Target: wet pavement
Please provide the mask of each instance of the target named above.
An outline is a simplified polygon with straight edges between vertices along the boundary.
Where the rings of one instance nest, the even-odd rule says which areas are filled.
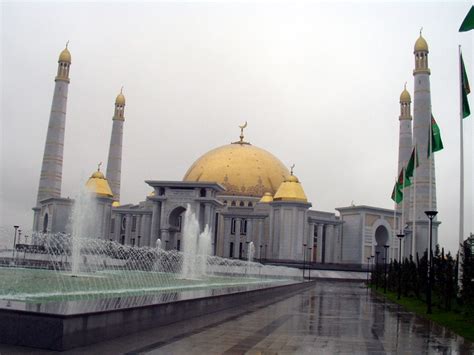
[[[302,354],[356,354],[361,353],[382,354],[389,353],[412,354],[429,354],[437,353],[450,354],[474,354],[474,345],[446,329],[404,310],[398,306],[375,297],[359,282],[319,281],[314,287],[268,305],[254,304],[182,322],[70,351],[65,353],[124,354]],[[25,350],[25,348],[0,346],[0,354]]]

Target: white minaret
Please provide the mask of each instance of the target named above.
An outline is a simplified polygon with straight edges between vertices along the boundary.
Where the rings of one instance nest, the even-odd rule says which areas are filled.
[[[429,220],[425,214],[426,210],[436,210],[436,191],[435,172],[434,155],[431,155],[431,160],[427,157],[431,119],[430,70],[428,66],[428,46],[420,31],[420,35],[414,46],[415,68],[413,72],[414,78],[414,109],[413,140],[416,145],[418,150],[419,166],[416,170],[415,185],[416,183],[416,194],[412,200],[416,203],[415,212],[415,218],[416,226],[415,234],[414,253],[419,252],[420,258],[428,247],[428,224]],[[433,246],[437,244],[437,223],[434,223],[433,232]],[[413,212],[409,218],[413,221]],[[431,177],[431,193],[430,190],[430,175]]]
[[[116,97],[114,114],[113,119],[113,123],[110,143],[106,175],[106,177],[113,193],[113,206],[118,206],[120,199],[121,167],[122,159],[122,147],[123,133],[124,115],[125,99],[121,88],[120,94]]]
[[[397,178],[403,166],[406,168],[412,150],[412,127],[411,104],[411,97],[406,88],[406,83],[400,97],[399,135],[399,148],[398,161]],[[400,214],[400,218],[399,223],[396,229],[396,233],[399,233],[401,228],[405,225],[407,221],[411,219],[409,214],[411,193],[411,188],[405,188],[403,191],[403,199],[401,203],[397,204],[397,210]],[[404,245],[411,245],[411,235],[407,235],[404,240]],[[407,256],[406,247],[402,253],[402,257]],[[397,241],[397,248],[398,246],[398,239]],[[396,257],[398,260],[398,253]],[[403,216],[403,221],[401,220]]]
[[[69,79],[69,71],[71,63],[71,55],[67,47],[61,52],[59,57],[57,75],[55,79],[55,86],[47,133],[40,178],[36,206],[44,199],[53,197],[57,198],[61,196],[62,171],[66,114]]]

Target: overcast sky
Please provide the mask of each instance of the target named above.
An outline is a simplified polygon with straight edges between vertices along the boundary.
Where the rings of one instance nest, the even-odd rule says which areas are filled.
[[[62,195],[74,197],[101,160],[106,164],[115,98],[123,84],[126,98],[122,170],[121,203],[138,203],[151,191],[143,180],[181,180],[190,165],[207,150],[238,140],[238,125],[247,120],[246,140],[271,152],[287,165],[296,164],[295,170],[314,209],[329,211],[352,203],[394,208],[390,197],[397,169],[399,120],[399,97],[405,82],[413,98],[413,47],[421,27],[428,43],[433,113],[440,127],[445,149],[435,155],[441,245],[457,251],[459,203],[459,127],[458,44],[462,45],[470,83],[474,87],[472,41],[474,31],[458,34],[458,29],[471,5],[471,1],[374,3],[262,2],[157,2],[144,4],[130,3],[1,3],[1,152],[0,226],[19,224],[26,230],[31,228],[51,104],[58,56],[68,39],[72,59],[66,125]],[[466,192],[466,234],[473,231],[473,116],[465,120]],[[471,109],[474,113],[474,96],[470,94]]]

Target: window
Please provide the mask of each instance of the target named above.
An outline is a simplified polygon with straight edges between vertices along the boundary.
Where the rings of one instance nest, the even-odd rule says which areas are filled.
[[[244,243],[240,242],[239,247],[239,259],[242,259],[243,253],[243,244]]]
[[[181,242],[178,238],[177,243],[177,250],[180,251],[180,246]]]
[[[164,196],[165,194],[165,189],[162,187],[160,187],[158,191],[159,196]]]
[[[114,233],[115,229],[115,218],[112,218],[111,221],[110,229],[110,233]]]
[[[126,229],[126,221],[127,223],[125,215],[122,219],[121,228],[122,231],[125,231]]]
[[[232,201],[231,204],[231,206],[236,206],[236,201]]]
[[[232,258],[233,258],[234,254],[234,243],[232,242],[230,242],[229,257]]]
[[[244,207],[245,205],[244,201],[240,201],[239,205],[240,207]]]
[[[236,221],[233,217],[231,220],[231,234],[235,234],[236,228]]]
[[[246,235],[247,233],[247,219],[243,219],[241,220],[240,229],[240,234],[242,235]]]
[[[200,197],[206,197],[206,189],[202,188],[200,191]]]
[[[134,246],[135,246],[135,238],[132,238],[131,241],[131,245]]]
[[[249,202],[248,203],[248,207],[253,207],[253,203],[251,201]]]
[[[136,231],[137,221],[137,216],[133,216],[132,219],[132,224],[131,231],[134,232]]]
[[[121,244],[124,245],[125,243],[125,235],[122,235],[121,238]]]

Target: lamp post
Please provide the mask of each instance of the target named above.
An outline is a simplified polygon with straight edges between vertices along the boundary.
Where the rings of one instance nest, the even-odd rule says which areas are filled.
[[[378,290],[378,275],[379,265],[378,260],[380,252],[381,251],[376,251],[375,264],[375,278],[376,290]]]
[[[21,242],[21,236],[22,230],[20,229],[18,229],[18,244],[22,243]]]
[[[16,245],[16,241],[17,231],[19,227],[18,225],[15,225],[13,226],[15,230],[14,237],[13,247],[12,258],[14,258],[15,251]]]
[[[388,251],[389,245],[384,245],[385,252],[384,265],[384,293],[386,293],[387,285],[387,267],[388,255]]]
[[[428,277],[427,300],[427,313],[430,314],[432,313],[432,302],[431,298],[432,284],[432,222],[434,218],[437,214],[439,212],[435,211],[425,211],[425,213],[429,219],[429,242],[428,265]]]
[[[265,244],[265,248],[264,257],[265,263],[267,260],[267,244]]]
[[[312,256],[311,258],[312,253],[311,255],[312,248],[310,247],[308,247],[309,252],[308,265],[309,263],[308,268],[308,276],[310,281],[311,279],[311,273],[310,275],[311,267],[311,262]]]
[[[398,268],[399,266],[398,274],[399,272],[398,292],[397,299],[400,300],[401,296],[401,284],[402,276],[401,259],[401,255],[402,239],[403,239],[405,235],[402,233],[401,234],[397,234],[397,236],[399,239],[399,259]]]
[[[305,259],[306,253],[306,248],[307,244],[305,242],[303,245],[303,254],[304,258],[303,263],[303,279],[304,281],[305,273],[305,267],[306,257]]]
[[[260,248],[259,259],[260,259],[260,263],[262,263],[262,249],[263,245],[261,243],[259,247]]]

